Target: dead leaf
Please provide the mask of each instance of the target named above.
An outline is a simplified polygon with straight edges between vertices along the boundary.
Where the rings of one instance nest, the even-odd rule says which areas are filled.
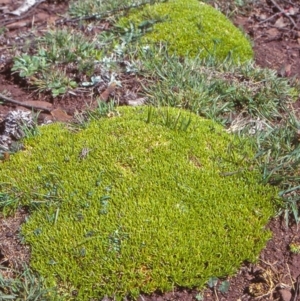
[[[55,121],[63,122],[67,122],[72,120],[74,118],[66,113],[66,112],[59,108],[58,108],[56,109],[55,109],[51,111],[51,115],[52,115]]]
[[[47,19],[46,19],[48,24],[50,25],[54,25],[55,23],[58,19],[58,17],[56,16],[49,16],[51,17],[47,17]]]
[[[116,82],[114,82],[110,84],[109,85],[105,91],[101,93],[100,98],[102,101],[106,102],[108,99],[111,93],[115,91],[116,86]]]
[[[285,67],[285,76],[288,77],[291,75],[291,69],[292,65],[291,64],[287,64]]]
[[[299,11],[300,10],[296,7],[290,6],[292,7],[290,7],[287,9],[285,11],[286,14],[292,16],[296,15]]]
[[[277,72],[280,77],[289,77],[291,74],[291,69],[292,65],[287,63],[284,63]]]
[[[261,21],[266,20],[267,19],[267,15],[263,13],[259,15],[260,22]]]
[[[37,0],[25,0],[21,6],[17,9],[9,13],[11,14],[19,16],[23,13],[27,12],[28,10],[38,2]],[[41,2],[42,2],[44,1],[39,1]]]
[[[276,37],[279,33],[277,29],[275,28],[271,28],[267,30],[268,35],[272,38]]]
[[[10,153],[8,152],[4,152],[3,155],[3,161],[8,161],[10,158]]]
[[[23,21],[17,21],[19,22],[15,22],[7,25],[6,28],[10,30],[22,28],[28,26],[28,23]]]
[[[286,22],[285,24],[284,19],[285,18],[282,17],[278,18],[274,25],[277,27],[282,28],[286,26]]]

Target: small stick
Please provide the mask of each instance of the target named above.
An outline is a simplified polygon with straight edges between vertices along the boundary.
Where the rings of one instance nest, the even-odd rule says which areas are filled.
[[[295,291],[295,288],[294,283],[292,279],[292,278],[288,264],[286,262],[286,266],[288,270],[288,272],[291,282],[293,290]]]
[[[285,2],[295,7],[299,8],[296,4],[291,1],[283,0]]]
[[[268,18],[259,22],[259,24],[261,24],[268,21],[281,14],[281,12],[278,12]]]
[[[216,288],[214,285],[214,291],[216,298],[217,301],[219,301],[219,299]]]
[[[283,9],[277,4],[275,0],[270,0],[276,8],[280,10],[280,12],[286,16],[291,21],[294,26],[294,27],[298,29],[298,27],[294,20],[283,10],[285,9]]]
[[[296,285],[294,291],[294,295],[292,299],[290,300],[293,301],[297,301],[299,296],[300,290],[300,275],[298,275],[296,279]]]
[[[32,109],[37,110],[45,111],[50,113],[51,111],[52,110],[44,107],[43,107],[28,105],[21,102],[8,97],[0,93],[0,99],[3,99],[4,101],[18,105]]]

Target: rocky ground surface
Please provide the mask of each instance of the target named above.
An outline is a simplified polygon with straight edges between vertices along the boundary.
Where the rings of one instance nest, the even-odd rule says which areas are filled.
[[[262,252],[256,264],[245,263],[233,278],[221,279],[212,282],[210,287],[200,294],[196,291],[189,291],[182,289],[163,294],[156,293],[150,296],[140,296],[139,301],[196,300],[224,300],[230,301],[265,300],[295,301],[300,299],[300,240],[298,227],[292,224],[287,227],[284,220],[280,218],[271,220],[267,227],[273,233],[273,237]],[[0,122],[5,119],[8,113],[19,109],[24,110],[34,101],[35,106],[44,106],[47,101],[51,106],[52,110],[45,110],[39,117],[40,122],[47,122],[52,120],[67,121],[71,120],[77,112],[81,112],[89,106],[84,95],[71,95],[53,99],[49,94],[38,94],[28,90],[23,80],[11,71],[12,63],[11,49],[15,49],[16,53],[31,41],[30,32],[33,26],[35,34],[42,34],[50,27],[60,26],[61,15],[67,10],[68,2],[42,1],[25,14],[18,17],[8,13],[19,7],[23,1],[0,0],[0,28],[6,28],[0,35],[0,93],[7,95],[21,104],[5,102],[0,106]],[[250,37],[253,42],[256,65],[276,70],[279,77],[286,77],[296,80],[300,79],[300,3],[284,0],[276,2],[272,0],[266,1],[261,0],[246,9],[235,10],[234,23],[245,31]],[[20,268],[24,262],[30,262],[30,250],[20,243],[18,234],[20,225],[26,217],[26,212],[21,211],[13,217],[4,219],[0,217],[0,264],[7,267]],[[125,79],[126,83],[120,90],[114,91],[114,95],[122,105],[128,103],[125,96],[130,91],[139,94],[142,79],[131,76]],[[229,282],[229,289],[226,293],[222,288],[222,284],[225,280]],[[104,89],[100,94],[111,94]],[[214,3],[215,7],[221,6],[219,3]],[[295,108],[300,107],[297,101]]]

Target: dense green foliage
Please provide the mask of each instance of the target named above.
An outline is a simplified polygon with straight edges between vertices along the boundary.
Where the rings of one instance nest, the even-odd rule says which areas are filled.
[[[223,61],[230,53],[234,60],[244,61],[252,58],[253,54],[252,47],[241,31],[234,26],[224,15],[210,6],[197,0],[171,0],[164,3],[158,3],[151,5],[147,5],[142,9],[135,9],[128,17],[120,19],[119,24],[123,26],[128,26],[131,22],[137,27],[142,29],[153,23],[153,30],[148,33],[142,38],[142,42],[147,43],[156,42],[154,43],[164,42],[168,43],[168,48],[171,52],[175,52],[180,55],[184,55],[188,54],[193,57],[201,51],[201,56],[204,57],[209,55],[213,55]]]
[[[22,229],[25,241],[30,244],[32,252],[31,266],[44,277],[50,287],[55,286],[67,300],[88,300],[106,295],[119,299],[126,294],[136,297],[140,292],[169,291],[175,286],[202,287],[211,276],[220,277],[234,273],[244,260],[254,261],[270,235],[263,227],[275,211],[271,201],[276,191],[271,187],[258,184],[261,177],[251,159],[253,154],[247,142],[227,133],[215,122],[201,118],[192,113],[169,108],[161,109],[124,107],[113,117],[92,121],[84,130],[74,132],[59,124],[40,127],[41,136],[26,138],[25,150],[12,156],[10,160],[1,165],[0,176],[3,181],[3,190],[19,197],[21,204],[30,206],[32,213]]]

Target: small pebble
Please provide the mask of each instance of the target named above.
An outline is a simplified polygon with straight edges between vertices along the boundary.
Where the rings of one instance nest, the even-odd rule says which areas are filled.
[[[290,301],[292,297],[292,295],[290,291],[286,289],[282,289],[280,290],[279,291],[280,297],[280,301]]]

